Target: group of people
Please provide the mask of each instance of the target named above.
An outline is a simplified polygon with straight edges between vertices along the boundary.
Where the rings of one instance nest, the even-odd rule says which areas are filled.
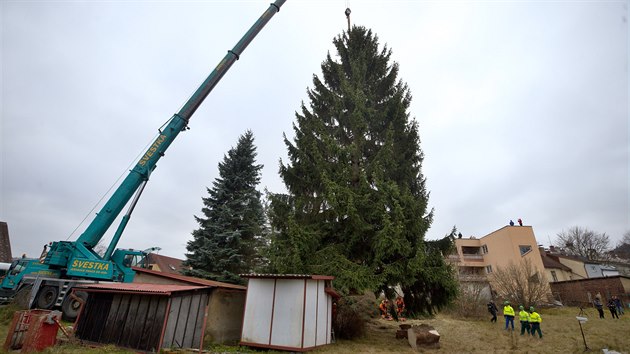
[[[624,315],[624,308],[623,304],[620,299],[616,296],[612,296],[609,300],[606,306],[607,306],[610,312],[613,319],[615,318],[619,319],[619,314]],[[603,308],[603,304],[601,300],[601,295],[598,294],[594,299],[593,303],[599,314],[599,318],[605,318]]]
[[[523,335],[527,334],[535,337],[536,333],[538,334],[539,338],[543,337],[541,329],[542,318],[539,313],[536,312],[533,306],[529,306],[529,312],[525,310],[524,306],[520,304],[518,313],[521,326],[520,330],[520,334]],[[508,300],[504,301],[503,314],[505,321],[505,330],[514,330],[514,325],[515,311]],[[487,305],[489,313],[492,315],[491,322],[497,322],[497,318],[498,308],[492,299]]]
[[[400,321],[405,321],[406,319],[404,316],[405,308],[405,304],[402,296],[398,296],[395,300],[395,306],[394,310],[396,314],[396,318]],[[393,320],[390,309],[391,307],[389,300],[386,298],[381,301],[379,305],[379,309],[381,314],[381,318],[388,320]]]
[[[519,226],[523,226],[523,223],[521,218],[520,217],[517,221],[519,225]],[[515,225],[513,220],[510,220],[509,224],[510,226],[514,226]]]

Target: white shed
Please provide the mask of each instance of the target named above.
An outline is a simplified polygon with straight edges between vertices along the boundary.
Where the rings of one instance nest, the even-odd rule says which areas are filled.
[[[311,275],[246,274],[240,276],[249,279],[247,290],[240,345],[295,351],[306,351],[331,343],[333,300],[339,297],[332,287],[333,276]]]

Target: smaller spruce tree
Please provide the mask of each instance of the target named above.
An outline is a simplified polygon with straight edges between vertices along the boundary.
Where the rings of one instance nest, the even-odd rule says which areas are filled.
[[[251,272],[262,262],[259,253],[265,228],[264,212],[261,201],[261,194],[256,188],[260,181],[260,171],[263,166],[255,163],[256,151],[253,133],[248,130],[244,135],[240,136],[236,147],[229,150],[219,165],[219,177],[214,180],[212,188],[207,188],[209,196],[202,199],[204,206],[202,210],[204,217],[194,216],[200,227],[192,232],[193,238],[188,244],[185,265],[192,268],[184,271],[187,275],[197,276],[218,281],[237,283],[244,283],[238,274]]]

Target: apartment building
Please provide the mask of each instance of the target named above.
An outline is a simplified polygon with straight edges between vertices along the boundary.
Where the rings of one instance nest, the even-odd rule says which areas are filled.
[[[457,253],[448,258],[458,266],[460,282],[490,282],[489,275],[499,268],[504,268],[513,263],[517,264],[528,258],[534,268],[545,275],[545,269],[533,230],[531,226],[505,226],[485,236],[478,238],[472,236],[468,238],[459,238],[455,240]]]

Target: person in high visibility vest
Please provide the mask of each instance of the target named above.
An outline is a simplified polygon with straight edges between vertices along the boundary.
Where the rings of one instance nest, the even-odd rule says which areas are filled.
[[[508,330],[508,325],[511,324],[511,329],[513,332],[514,328],[514,320],[515,314],[514,310],[511,306],[509,301],[506,300],[504,303],[503,313],[505,320],[505,330]]]
[[[524,310],[524,306],[520,305],[519,308],[519,316],[521,327],[520,335],[524,335],[525,331],[529,336],[530,332],[530,316],[528,312]]]
[[[539,335],[539,339],[543,337],[542,332],[540,327],[542,320],[541,316],[535,311],[534,307],[530,307],[530,313],[531,335],[534,336],[537,331]]]

